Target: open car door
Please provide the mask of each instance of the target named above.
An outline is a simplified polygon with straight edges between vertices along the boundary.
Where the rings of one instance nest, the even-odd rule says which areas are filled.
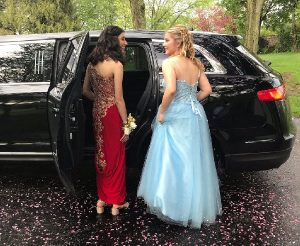
[[[69,39],[62,39],[58,40],[55,46],[51,84],[48,91],[48,116],[52,148],[53,155],[57,171],[62,182],[68,192],[75,193],[74,182],[74,175],[79,164],[82,158],[84,139],[84,115],[82,101],[82,86],[81,82],[83,78],[84,61],[86,57],[86,52],[89,40],[89,36],[88,32],[82,32]]]

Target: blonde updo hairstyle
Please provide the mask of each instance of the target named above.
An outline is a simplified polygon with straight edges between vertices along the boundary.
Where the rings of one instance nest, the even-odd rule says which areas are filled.
[[[193,42],[192,33],[183,25],[177,25],[167,30],[166,33],[167,33],[171,34],[174,39],[180,43],[179,51],[179,55],[186,57],[192,60],[193,62],[199,69],[202,73],[204,70],[204,65],[196,58],[195,57],[195,50],[193,46]]]

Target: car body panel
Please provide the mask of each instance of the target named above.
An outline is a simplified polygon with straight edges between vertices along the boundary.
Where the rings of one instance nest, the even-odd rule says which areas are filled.
[[[58,65],[57,70],[53,70],[51,85],[49,89],[48,100],[48,114],[51,137],[52,150],[57,170],[64,185],[69,192],[74,192],[75,190],[73,182],[74,171],[75,171],[81,158],[83,140],[82,133],[79,129],[84,129],[84,119],[82,102],[81,97],[81,79],[83,63],[82,57],[85,57],[85,51],[87,47],[89,38],[88,33],[85,32],[76,36],[69,41],[61,58],[53,59]],[[64,45],[64,42],[61,42],[57,45]]]
[[[0,149],[0,160],[16,159],[16,156],[29,160],[36,154],[39,158],[48,160],[51,154],[51,149],[49,141],[49,135],[48,124],[45,120],[47,117],[47,92],[49,85],[51,69],[51,60],[55,39],[39,40],[26,40],[18,39],[8,41],[8,38],[1,38],[0,47]],[[38,152],[44,153],[40,156]]]
[[[50,81],[19,81],[13,83],[7,79],[8,66],[5,73],[0,71],[0,160],[49,160],[54,159],[60,178],[68,191],[74,191],[74,176],[83,156],[93,159],[95,143],[92,122],[92,103],[84,98],[81,94],[87,55],[94,47],[101,31],[90,31],[89,34],[77,32],[69,33],[25,35],[0,37],[0,56],[1,54],[1,45],[16,45],[23,42],[33,43],[54,42]],[[296,129],[292,120],[288,99],[267,102],[258,100],[257,92],[283,85],[282,76],[264,63],[240,44],[238,36],[199,32],[193,32],[196,52],[196,57],[202,61],[206,68],[205,72],[213,88],[212,94],[202,102],[208,119],[217,163],[222,163],[224,168],[232,171],[261,170],[279,167],[289,156],[295,139]],[[151,139],[152,130],[151,126],[163,97],[161,63],[165,57],[163,48],[156,45],[163,42],[163,31],[138,31],[126,31],[125,36],[130,47],[141,48],[145,53],[148,69],[141,71],[124,71],[123,90],[128,109],[136,118],[138,127],[132,133],[126,148],[127,165],[141,168]],[[144,84],[143,92],[138,98],[134,98],[142,80]],[[33,70],[39,74],[43,63],[35,62]],[[35,58],[43,57],[39,51],[34,51]],[[133,86],[129,85],[131,79],[135,80]],[[68,57],[68,49],[73,49]],[[65,61],[71,62],[68,66]],[[16,69],[12,71],[24,71]],[[142,78],[143,74],[148,77]]]

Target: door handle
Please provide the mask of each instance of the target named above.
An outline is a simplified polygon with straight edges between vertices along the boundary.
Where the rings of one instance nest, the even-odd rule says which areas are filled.
[[[217,89],[230,89],[234,88],[234,85],[218,85],[214,87]]]
[[[59,112],[59,108],[53,107],[52,110],[54,113],[58,113]]]

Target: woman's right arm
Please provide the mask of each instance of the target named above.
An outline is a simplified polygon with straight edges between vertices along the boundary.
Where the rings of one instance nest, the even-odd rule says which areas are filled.
[[[204,99],[209,96],[212,92],[212,89],[210,84],[204,72],[201,72],[199,80],[199,84],[200,90],[197,94],[197,99],[200,101]]]
[[[84,81],[83,88],[83,95],[87,98],[92,101],[94,101],[95,97],[95,96],[91,88],[90,77],[90,69],[89,64],[86,70]]]
[[[116,62],[114,68],[114,76],[115,94],[115,99],[116,105],[118,109],[120,115],[123,122],[124,123],[128,122],[127,121],[127,112],[124,99],[123,96],[123,89],[122,85],[123,79],[123,66],[121,62]]]
[[[164,114],[172,100],[173,99],[176,92],[176,73],[170,59],[165,59],[162,65],[162,68],[164,79],[166,83],[166,88],[163,96],[158,115],[158,121],[161,123],[165,122],[164,121]]]

